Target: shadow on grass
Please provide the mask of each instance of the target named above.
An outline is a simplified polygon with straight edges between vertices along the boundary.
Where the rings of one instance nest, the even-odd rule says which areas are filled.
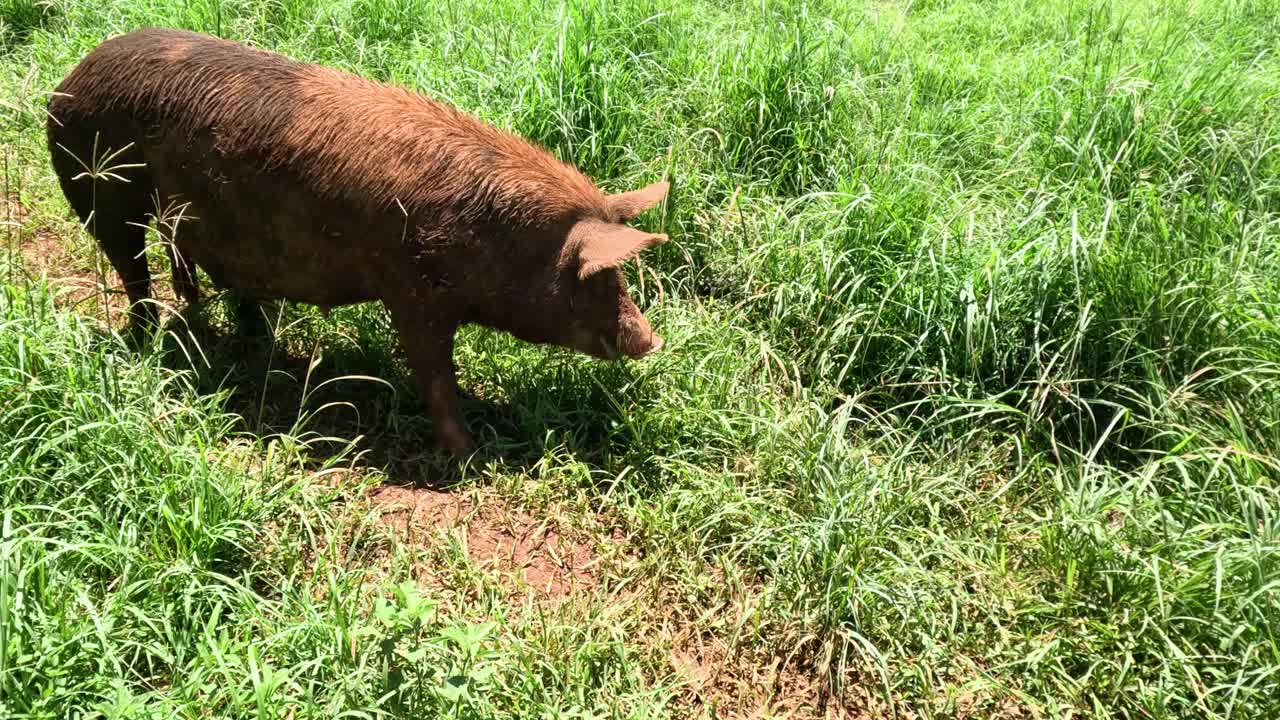
[[[321,342],[312,348],[296,347],[268,336],[253,337],[211,324],[202,312],[170,323],[162,345],[168,367],[194,371],[199,392],[227,392],[226,409],[241,418],[238,430],[264,440],[278,435],[306,439],[312,464],[319,467],[354,447],[355,466],[382,470],[390,485],[448,490],[465,481],[468,468],[489,467],[506,474],[532,474],[552,447],[568,446],[576,459],[595,469],[605,456],[627,451],[611,428],[617,426],[618,407],[601,396],[602,389],[587,383],[540,382],[535,378],[502,388],[501,397],[478,396],[465,386],[461,407],[479,449],[466,464],[452,460],[437,443],[428,411],[403,360],[396,342],[367,347]]]

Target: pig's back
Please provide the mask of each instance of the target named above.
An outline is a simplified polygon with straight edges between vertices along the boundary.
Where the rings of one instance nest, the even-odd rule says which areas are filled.
[[[122,160],[142,159],[162,207],[179,208],[187,220],[176,236],[179,249],[207,271],[217,283],[253,294],[332,306],[374,299],[386,290],[388,275],[405,272],[423,242],[447,242],[447,261],[466,265],[470,256],[503,256],[502,244],[520,233],[477,233],[468,229],[553,225],[600,210],[604,198],[589,179],[536,146],[423,96],[338,71],[195,33],[150,28],[108,40],[88,55],[63,82],[50,105],[50,149],[60,144],[84,155],[132,145]],[[66,164],[59,174],[76,171]]]
[[[175,158],[188,152],[212,150],[220,161],[250,170],[288,177],[312,195],[373,211],[407,210],[426,215],[446,208],[528,224],[552,223],[599,208],[603,198],[589,179],[536,146],[423,96],[325,67],[298,62],[277,54],[192,32],[147,28],[108,40],[87,56],[60,85],[49,111],[72,133],[108,130],[110,135],[126,128],[131,140],[171,158],[202,162],[204,158]]]

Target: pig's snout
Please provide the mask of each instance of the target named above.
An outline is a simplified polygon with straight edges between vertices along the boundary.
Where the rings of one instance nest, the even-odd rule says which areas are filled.
[[[662,349],[666,341],[660,336],[653,332],[652,337],[651,346],[646,354],[654,353]]]
[[[619,337],[618,346],[626,356],[635,359],[640,359],[662,348],[665,343],[664,339],[650,331],[642,335],[638,334]]]
[[[654,332],[648,321],[633,306],[630,313],[623,312],[614,331],[579,332],[567,345],[601,359],[614,360],[625,358],[639,359],[659,350],[665,345],[664,339]]]

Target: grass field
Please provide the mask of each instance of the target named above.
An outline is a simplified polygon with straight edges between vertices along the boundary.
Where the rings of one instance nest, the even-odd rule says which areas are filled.
[[[904,0],[545,2],[466,0],[0,0],[0,718],[110,718],[1278,718],[1280,711],[1280,6],[1278,0]],[[237,337],[219,301],[135,351],[125,344],[119,282],[61,199],[44,144],[44,101],[74,63],[104,38],[147,24],[206,31],[417,89],[542,143],[616,192],[669,176],[673,195],[640,223],[673,239],[628,269],[635,294],[668,344],[653,359],[616,366],[469,328],[456,355],[481,453],[463,468],[441,456],[382,309],[278,307],[272,344]]]

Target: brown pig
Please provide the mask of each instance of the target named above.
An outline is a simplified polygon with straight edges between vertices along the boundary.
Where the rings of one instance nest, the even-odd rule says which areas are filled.
[[[145,227],[154,216],[181,212],[169,246],[175,292],[190,304],[199,301],[194,268],[203,268],[215,284],[249,300],[282,299],[328,307],[380,300],[390,312],[443,446],[455,456],[467,455],[473,443],[460,415],[452,354],[455,331],[465,322],[494,327],[529,342],[557,344],[605,359],[645,357],[663,344],[628,295],[619,264],[666,239],[623,224],[665,197],[666,182],[623,194],[604,195],[589,178],[537,146],[424,96],[338,71],[192,32],[150,28],[115,37],[96,48],[63,80],[49,104],[48,144],[62,190],[123,280],[135,327],[156,320],[144,250]]]

